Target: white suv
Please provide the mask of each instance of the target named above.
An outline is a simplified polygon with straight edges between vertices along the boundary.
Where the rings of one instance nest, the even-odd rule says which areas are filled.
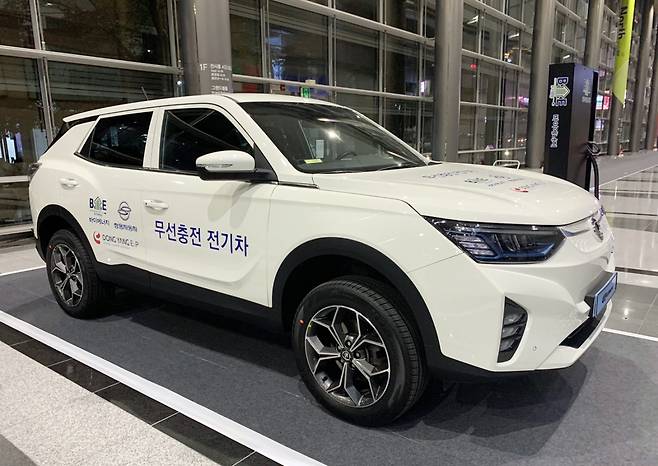
[[[30,186],[30,199],[38,250],[45,261],[52,290],[63,310],[75,317],[91,317],[108,302],[114,285],[140,290],[290,331],[300,373],[312,394],[328,409],[354,422],[373,425],[388,423],[409,409],[420,396],[431,373],[444,377],[489,375],[565,367],[574,363],[597,337],[609,315],[610,299],[616,288],[612,235],[599,201],[584,190],[565,181],[527,171],[448,163],[432,163],[380,126],[351,109],[321,101],[273,95],[235,94],[147,101],[92,111],[67,118],[59,135],[34,169]]]

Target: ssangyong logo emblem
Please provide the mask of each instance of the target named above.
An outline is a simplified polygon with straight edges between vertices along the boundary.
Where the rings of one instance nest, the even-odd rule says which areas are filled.
[[[603,241],[604,236],[600,226],[600,221],[592,217],[591,220],[592,225],[594,233],[598,238],[599,240]]]
[[[117,211],[120,217],[123,221],[127,221],[130,217],[131,211],[131,209],[126,201],[122,201],[119,206],[118,210]]]

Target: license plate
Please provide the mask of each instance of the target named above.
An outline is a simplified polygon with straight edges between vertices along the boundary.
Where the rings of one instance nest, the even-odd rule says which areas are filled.
[[[591,317],[598,319],[602,316],[606,309],[608,303],[616,291],[617,285],[617,273],[611,273],[606,278],[604,283],[598,290],[587,296],[586,301],[591,306]]]

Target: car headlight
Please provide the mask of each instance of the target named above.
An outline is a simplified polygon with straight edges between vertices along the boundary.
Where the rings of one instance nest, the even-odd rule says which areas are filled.
[[[564,238],[563,233],[556,227],[524,225],[489,224],[448,220],[430,217],[425,217],[431,224],[478,262],[491,263],[539,262],[548,259],[557,249]]]

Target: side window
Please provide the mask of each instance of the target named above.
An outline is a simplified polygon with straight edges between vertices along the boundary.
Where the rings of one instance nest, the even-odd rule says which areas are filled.
[[[247,141],[229,120],[223,115],[215,110],[204,108],[197,108],[193,109],[178,109],[165,111],[163,125],[160,153],[160,169],[190,172],[196,171],[196,159],[201,156],[213,152],[227,150],[240,150],[253,154],[252,148]]]
[[[81,152],[86,157],[93,161],[105,164],[124,167],[142,167],[152,111],[99,119],[90,138],[85,144]]]

